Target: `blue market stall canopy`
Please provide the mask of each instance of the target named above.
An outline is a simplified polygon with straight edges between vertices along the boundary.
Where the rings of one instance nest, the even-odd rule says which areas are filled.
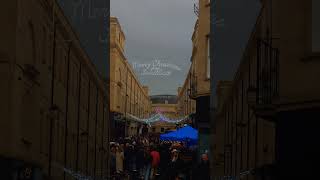
[[[160,140],[167,141],[183,141],[193,143],[191,144],[197,143],[198,139],[198,131],[195,129],[189,126],[187,126],[182,128],[181,128],[175,131],[165,134],[160,135]]]

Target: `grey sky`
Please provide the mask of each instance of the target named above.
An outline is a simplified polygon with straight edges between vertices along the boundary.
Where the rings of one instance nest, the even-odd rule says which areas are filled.
[[[110,15],[118,18],[126,37],[126,56],[129,62],[133,64],[154,64],[156,59],[159,62],[177,65],[182,71],[168,67],[160,67],[159,71],[166,72],[170,72],[170,75],[160,75],[164,73],[154,73],[155,71],[149,69],[148,75],[143,75],[143,68],[135,70],[142,84],[149,86],[151,90],[151,95],[158,94],[176,94],[178,86],[182,85],[190,65],[190,58],[192,50],[192,43],[191,38],[196,17],[193,11],[193,4],[196,0],[111,0],[110,5],[111,11]],[[154,75],[149,75],[152,71]]]

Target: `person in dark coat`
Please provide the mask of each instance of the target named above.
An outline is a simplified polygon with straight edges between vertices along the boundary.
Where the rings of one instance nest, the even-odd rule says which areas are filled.
[[[128,172],[130,171],[130,167],[131,153],[131,148],[129,144],[130,143],[126,143],[124,151],[124,155],[125,159],[124,162],[124,169],[127,173]]]
[[[179,151],[175,149],[173,149],[172,152],[172,158],[168,165],[168,168],[166,174],[167,175],[166,179],[169,180],[174,180],[183,172],[184,166],[184,161],[180,159]]]
[[[136,163],[137,161],[137,155],[138,151],[135,141],[131,147],[131,170],[133,171],[137,171]]]
[[[147,145],[147,147],[145,147],[144,152],[144,178],[145,180],[149,180],[150,178],[151,168],[152,158],[150,154],[150,149]]]
[[[209,161],[208,156],[207,154],[202,154],[201,159],[201,161],[197,168],[197,170],[195,176],[197,179],[206,180],[210,180],[210,165]]]
[[[170,161],[170,157],[169,146],[163,143],[162,143],[160,147],[160,155],[161,159],[160,164],[160,173],[165,171]]]
[[[110,159],[110,170],[112,175],[114,175],[116,172],[116,151],[114,146],[111,146]]]
[[[140,175],[143,176],[144,163],[145,159],[144,150],[143,146],[140,145],[138,148],[137,156],[135,157],[137,157],[136,159],[137,161],[136,160],[137,169]]]

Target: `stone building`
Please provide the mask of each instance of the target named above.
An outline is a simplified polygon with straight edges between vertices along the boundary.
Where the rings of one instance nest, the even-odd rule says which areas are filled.
[[[192,37],[192,52],[190,72],[189,73],[188,78],[190,78],[190,86],[189,97],[196,102],[196,112],[194,116],[194,126],[198,129],[199,133],[199,154],[209,150],[209,146],[210,116],[210,49],[210,0],[199,0],[197,4],[195,4],[195,13],[198,17],[194,27],[194,31]]]
[[[119,22],[116,17],[110,17],[110,111],[112,126],[114,130],[112,133],[112,137],[121,137],[135,135],[138,133],[142,125],[132,121],[128,115],[129,114],[142,119],[150,117],[151,105],[149,98],[149,91],[148,87],[142,85],[134,72],[133,68],[129,63],[125,56],[125,36],[122,30]]]
[[[81,46],[77,36],[64,15],[62,10],[54,0],[34,0],[26,1],[11,0],[2,3],[0,7],[0,19],[3,24],[0,35],[1,40],[0,47],[0,97],[1,101],[0,106],[1,123],[0,128],[0,179],[17,179],[13,177],[38,180],[48,178],[57,180],[68,179],[74,179],[73,172],[77,172],[87,177],[107,177],[108,173],[109,135],[109,128],[108,111],[109,107],[107,82],[101,78],[95,67]]]
[[[191,71],[189,70],[188,74],[184,82],[183,86],[178,88],[177,107],[177,111],[179,116],[181,117],[186,116],[190,116],[192,121],[188,123],[194,125],[195,123],[193,118],[196,112],[196,102],[195,100],[190,98],[191,84]]]
[[[166,117],[171,120],[175,120],[175,119],[179,118],[177,110],[177,96],[173,95],[155,95],[150,97],[152,103],[151,106],[151,112],[155,114],[160,112],[161,113]],[[162,121],[157,121],[159,122],[152,123],[152,126],[153,127],[149,128],[149,132],[158,134],[160,133],[164,133],[168,131],[171,131],[176,130],[176,124],[166,122]]]
[[[273,1],[262,0],[260,12],[236,72],[232,80],[220,80],[216,86],[217,104],[214,115],[212,143],[213,152],[212,167],[212,176],[216,178],[226,176],[242,177],[246,179],[289,179],[294,178],[307,179],[317,175],[317,165],[319,157],[319,142],[316,138],[320,135],[316,125],[316,119],[319,119],[320,105],[320,86],[318,78],[320,77],[319,50],[319,31],[314,30],[319,27],[319,21],[315,21],[319,14],[320,4],[316,1],[283,0]]]

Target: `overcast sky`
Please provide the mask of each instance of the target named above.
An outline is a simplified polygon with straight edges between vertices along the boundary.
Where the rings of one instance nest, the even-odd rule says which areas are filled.
[[[191,38],[193,31],[194,24],[196,20],[196,16],[193,12],[193,4],[196,0],[111,0],[110,5],[111,11],[110,15],[118,18],[126,37],[126,48],[125,52],[128,60],[133,66],[142,84],[150,87],[150,95],[161,94],[177,94],[177,88],[183,85],[184,80],[190,66],[190,59],[192,51],[192,43]],[[147,68],[148,63],[151,67]],[[151,69],[152,66],[156,68]]]

